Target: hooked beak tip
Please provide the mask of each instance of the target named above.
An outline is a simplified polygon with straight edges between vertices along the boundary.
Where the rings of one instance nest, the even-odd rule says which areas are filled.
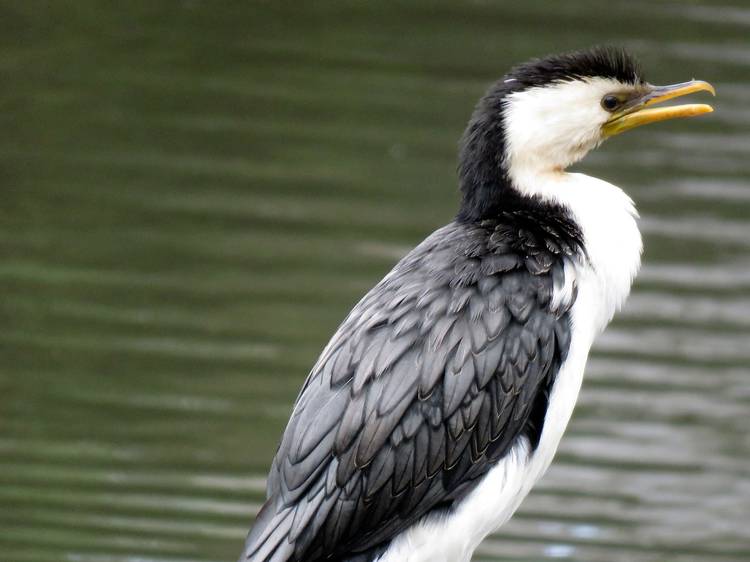
[[[649,86],[647,91],[641,96],[631,101],[626,107],[612,115],[602,128],[603,137],[607,138],[634,128],[651,123],[677,118],[691,117],[715,111],[709,104],[688,104],[669,107],[653,108],[649,106],[672,99],[701,91],[709,92],[712,96],[716,96],[716,90],[710,83],[700,80],[692,80],[688,82],[666,86]]]

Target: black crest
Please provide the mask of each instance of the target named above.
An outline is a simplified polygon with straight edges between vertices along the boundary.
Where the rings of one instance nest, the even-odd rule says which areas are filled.
[[[541,86],[553,82],[598,77],[615,79],[621,82],[635,85],[643,82],[640,66],[637,60],[623,49],[618,47],[602,46],[585,50],[553,55],[523,63],[510,71],[502,80],[517,80],[516,90],[520,86],[526,87]]]
[[[595,47],[588,50],[552,55],[524,63],[516,67],[491,86],[477,105],[460,142],[458,174],[463,200],[458,216],[459,220],[470,222],[494,217],[500,212],[535,206],[534,202],[523,198],[511,188],[504,162],[506,150],[505,141],[505,128],[503,112],[507,95],[534,87],[542,87],[551,83],[597,77],[610,78],[629,84],[637,84],[643,82],[638,61],[622,49],[614,47]]]

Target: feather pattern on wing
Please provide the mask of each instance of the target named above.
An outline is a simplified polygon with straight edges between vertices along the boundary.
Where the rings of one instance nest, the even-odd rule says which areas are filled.
[[[565,278],[565,264],[584,258],[580,231],[561,214],[517,210],[477,224],[454,222],[435,232],[407,256],[355,306],[331,340],[311,372],[299,396],[273,464],[268,483],[268,500],[248,538],[242,560],[267,561],[370,560],[395,535],[432,511],[448,508],[465,495],[520,437],[528,438],[533,449],[541,434],[548,393],[569,346],[569,310],[574,297],[553,300],[553,289]]]

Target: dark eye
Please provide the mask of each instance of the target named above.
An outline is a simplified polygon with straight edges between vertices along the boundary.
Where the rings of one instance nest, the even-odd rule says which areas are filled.
[[[612,95],[606,95],[601,99],[601,104],[604,109],[608,111],[613,111],[619,106],[620,102],[616,96]]]

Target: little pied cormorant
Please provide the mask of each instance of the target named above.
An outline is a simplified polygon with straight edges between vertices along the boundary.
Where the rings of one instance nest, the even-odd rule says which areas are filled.
[[[565,170],[608,137],[647,123],[713,111],[709,105],[695,104],[655,108],[652,104],[701,90],[715,92],[710,84],[698,80],[660,88],[645,82],[633,58],[620,49],[597,48],[534,60],[516,67],[489,88],[472,115],[460,145],[459,179],[463,200],[456,219],[424,240],[357,304],[334,335],[310,373],[297,400],[268,477],[267,500],[247,538],[242,562],[467,562],[483,538],[507,521],[549,466],[576,403],[590,346],[625,300],[639,267],[642,245],[633,202],[621,189],[604,181]]]

